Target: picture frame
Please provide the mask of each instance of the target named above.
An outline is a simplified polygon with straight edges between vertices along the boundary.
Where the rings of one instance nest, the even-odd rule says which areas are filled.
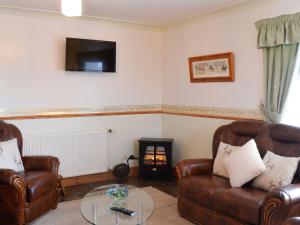
[[[199,56],[193,57],[189,57],[189,64],[190,80],[192,83],[205,82],[233,82],[235,78],[234,73],[234,57],[232,52],[227,52],[225,53],[216,54],[210,55]]]

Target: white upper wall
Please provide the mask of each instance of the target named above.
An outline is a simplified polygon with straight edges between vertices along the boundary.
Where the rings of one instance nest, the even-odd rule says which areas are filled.
[[[0,22],[1,31],[0,40],[0,108],[13,108],[56,107],[71,107],[78,106],[95,107],[105,105],[155,104],[159,104],[161,100],[161,32],[147,27],[117,23],[64,18],[59,16],[43,15],[22,15],[22,13],[0,12]],[[70,37],[113,41],[117,41],[117,73],[66,72],[64,67],[65,63],[65,37]]]
[[[164,104],[197,105],[207,107],[252,108],[257,108],[263,95],[263,70],[262,51],[256,48],[256,42],[257,32],[254,23],[259,19],[300,11],[300,4],[299,0],[275,0],[271,1],[265,0],[246,7],[233,9],[204,16],[168,27],[163,34],[163,53],[162,100]],[[190,83],[188,64],[188,57],[206,55],[225,52],[232,51],[235,57],[235,72],[236,80],[232,82],[202,83]]]
[[[1,10],[0,17],[1,34],[0,39],[0,109],[7,108],[64,107],[94,107],[106,105],[149,104],[176,104],[218,107],[249,108],[257,108],[263,92],[262,52],[256,48],[256,39],[257,33],[254,23],[260,19],[300,11],[300,5],[298,0],[264,0],[242,7],[237,5],[234,9],[224,10],[166,27],[162,32],[148,27],[101,21],[90,21],[83,19],[70,19],[58,16],[32,14],[28,13],[8,12]],[[71,37],[117,41],[117,73],[107,73],[69,72],[64,71],[65,57],[65,37]],[[227,83],[189,83],[188,57],[193,56],[219,53],[233,50],[235,57],[235,67],[236,81]]]

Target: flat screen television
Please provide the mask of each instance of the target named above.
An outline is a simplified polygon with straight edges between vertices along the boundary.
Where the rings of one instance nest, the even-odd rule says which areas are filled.
[[[116,42],[105,41],[95,40],[79,39],[75,38],[66,38],[66,63],[65,65],[66,71],[79,71],[112,72],[116,72]]]

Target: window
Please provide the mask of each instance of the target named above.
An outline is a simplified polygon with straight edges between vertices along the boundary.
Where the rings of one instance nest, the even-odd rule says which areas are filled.
[[[283,114],[282,120],[281,122],[286,124],[300,127],[300,49],[298,49],[297,58],[295,66],[294,74],[292,80],[292,81],[288,95],[284,109]]]

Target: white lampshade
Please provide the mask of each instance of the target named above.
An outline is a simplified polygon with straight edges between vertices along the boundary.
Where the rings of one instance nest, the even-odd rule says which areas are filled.
[[[62,14],[69,17],[76,16],[81,16],[82,14],[82,0],[61,0],[61,8]]]

